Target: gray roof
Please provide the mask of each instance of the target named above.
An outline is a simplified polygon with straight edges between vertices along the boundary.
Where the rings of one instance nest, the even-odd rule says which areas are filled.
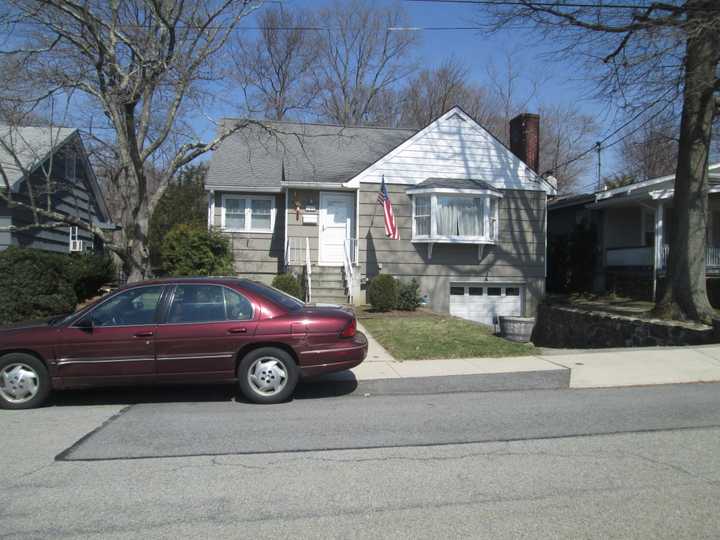
[[[436,178],[435,178],[429,178],[410,189],[437,188],[462,189],[480,189],[498,191],[498,189],[486,182],[481,180],[471,179]]]
[[[26,173],[30,173],[38,167],[48,158],[52,151],[63,145],[77,130],[73,128],[55,127],[42,127],[12,126],[0,124],[0,164],[8,178],[9,182],[12,188],[24,177]],[[4,179],[0,182],[0,186],[4,186]]]
[[[224,140],[213,154],[205,183],[207,188],[216,189],[229,188],[233,189],[250,188],[280,189],[283,178],[287,182],[341,183],[349,180],[416,133],[416,130],[365,127],[346,127],[330,125],[267,121],[241,130]]]

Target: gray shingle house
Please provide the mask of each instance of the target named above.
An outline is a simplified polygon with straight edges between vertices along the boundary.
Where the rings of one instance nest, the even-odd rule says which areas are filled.
[[[511,122],[513,152],[507,148],[457,106],[420,131],[411,130],[276,122],[244,130],[225,140],[213,154],[205,183],[208,194],[208,224],[228,233],[232,238],[236,271],[241,275],[268,281],[279,272],[289,270],[305,276],[311,301],[364,303],[366,281],[381,272],[403,279],[416,278],[433,309],[491,324],[496,315],[532,314],[544,291],[547,194],[553,194],[556,188],[537,174],[539,118],[535,115],[522,115]],[[376,198],[384,178],[400,232],[399,241],[385,236],[383,211]]]
[[[10,189],[15,200],[28,203],[28,181],[33,187],[37,205],[39,200],[44,206],[49,196],[54,211],[77,217],[88,223],[105,224],[110,221],[109,213],[77,129],[60,127],[23,127],[0,125],[0,192]],[[75,227],[21,229],[33,221],[29,210],[17,207],[9,208],[4,200],[0,200],[0,229],[0,247],[0,251],[12,245],[58,252],[81,251],[99,248],[93,235]],[[7,230],[9,226],[19,227],[16,231]]]

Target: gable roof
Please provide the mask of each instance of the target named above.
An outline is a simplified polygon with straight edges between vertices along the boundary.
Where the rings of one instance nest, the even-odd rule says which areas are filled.
[[[207,189],[252,190],[280,191],[283,180],[288,183],[340,184],[346,182],[414,134],[416,130],[368,127],[347,127],[332,125],[269,121],[259,125],[253,125],[237,132],[224,140],[213,154],[205,183]]]
[[[24,178],[26,172],[31,173],[45,162],[49,157],[52,151],[64,145],[66,141],[78,131],[73,128],[49,127],[12,126],[0,124],[0,164],[4,170],[11,188],[15,188],[18,183]]]
[[[87,171],[89,187],[92,191],[104,220],[110,220],[110,214],[93,168],[88,159],[78,128],[43,126],[12,126],[0,123],[0,163],[6,175],[11,189],[17,190],[27,174],[31,174],[40,167],[49,159],[53,152],[57,152],[60,148],[74,141],[81,150],[80,155]],[[0,189],[5,188],[4,179],[0,179]]]
[[[389,183],[417,185],[429,176],[449,178],[481,179],[497,189],[541,190],[551,194],[556,194],[556,188],[534,171],[514,154],[510,149],[458,106],[454,106],[442,115],[353,178],[349,185],[358,186],[361,182],[380,183],[384,175]]]

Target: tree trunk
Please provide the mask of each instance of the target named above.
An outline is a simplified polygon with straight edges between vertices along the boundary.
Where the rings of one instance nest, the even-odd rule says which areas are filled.
[[[687,43],[684,84],[683,105],[679,144],[679,154],[675,180],[674,203],[676,217],[671,234],[667,284],[655,310],[661,314],[705,322],[710,322],[715,313],[709,302],[707,294],[705,269],[706,229],[708,206],[708,160],[714,111],[714,85],[720,50],[720,39],[710,25],[691,24],[695,21],[709,20],[711,14],[701,10],[710,6],[707,0],[687,0],[689,29]]]

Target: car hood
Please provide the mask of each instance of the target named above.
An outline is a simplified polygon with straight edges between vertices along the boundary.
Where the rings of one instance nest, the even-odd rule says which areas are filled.
[[[38,330],[43,330],[49,328],[51,319],[42,319],[38,320],[24,321],[5,326],[0,326],[0,336],[5,335]]]

